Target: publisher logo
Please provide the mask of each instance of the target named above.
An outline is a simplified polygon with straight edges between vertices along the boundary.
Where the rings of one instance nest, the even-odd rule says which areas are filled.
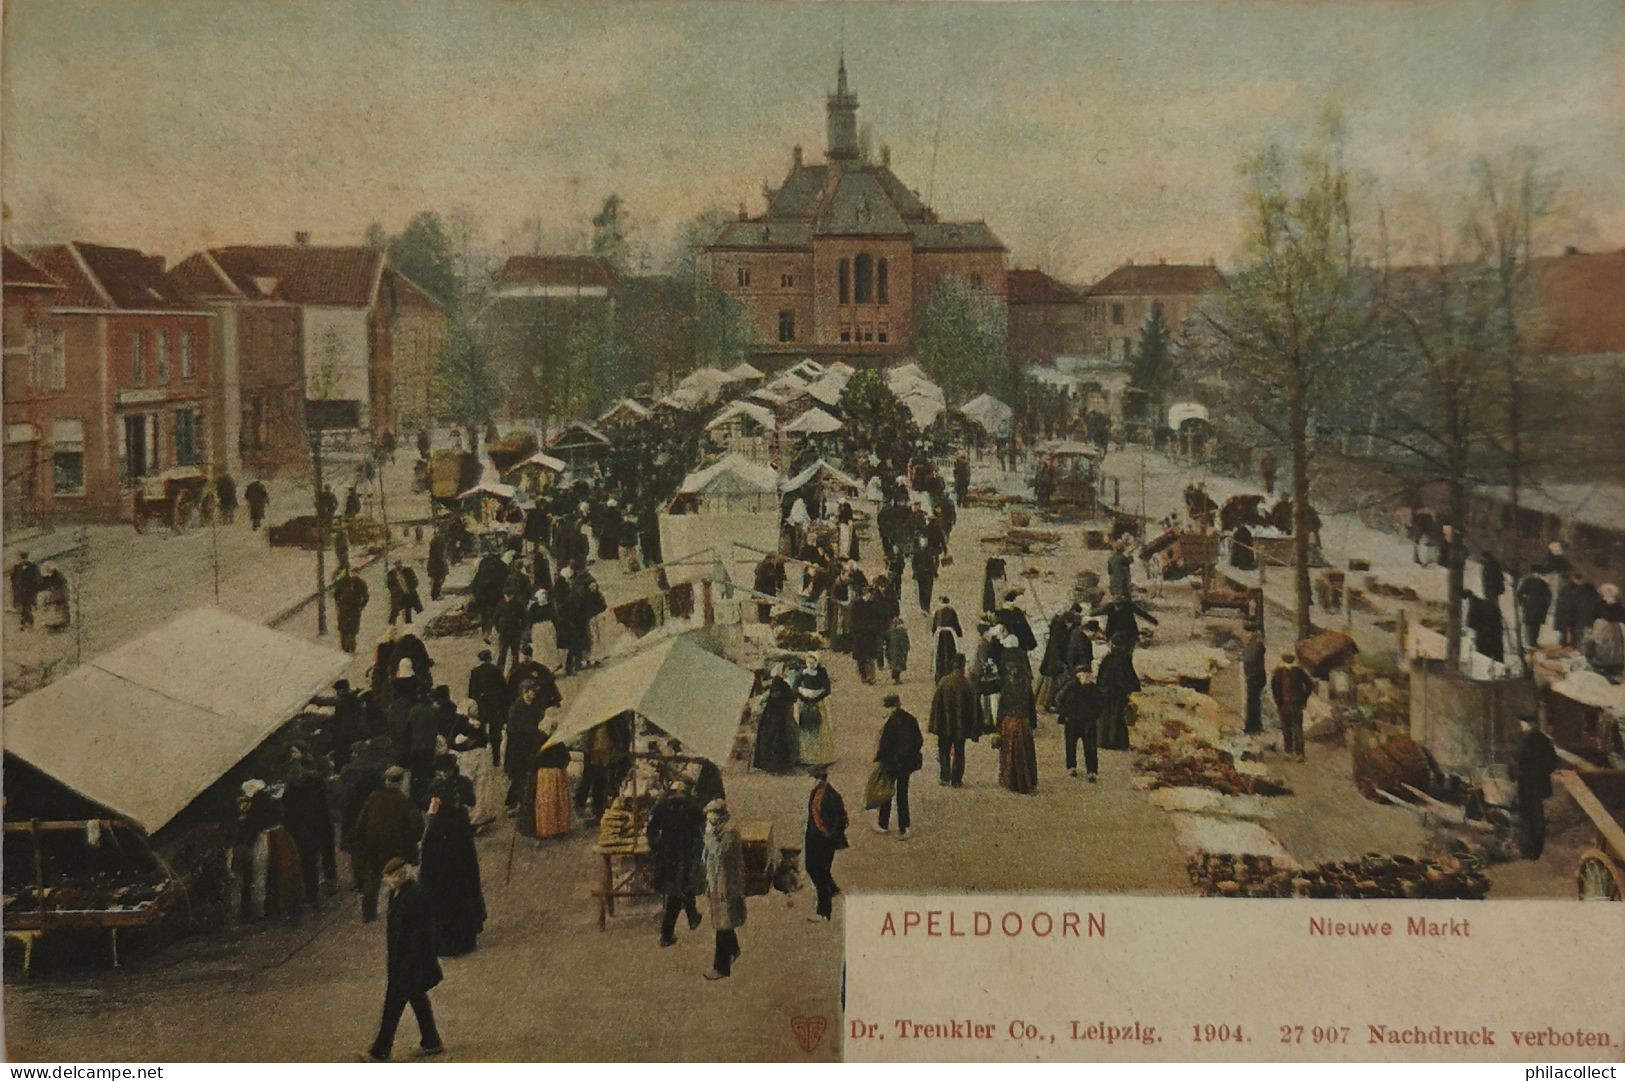
[[[827,1019],[822,1016],[797,1016],[790,1019],[790,1026],[797,1041],[803,1051],[810,1054],[818,1045],[827,1028]]]

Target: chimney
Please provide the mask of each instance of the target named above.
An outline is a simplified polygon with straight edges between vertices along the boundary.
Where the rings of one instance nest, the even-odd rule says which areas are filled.
[[[883,144],[881,150],[882,166],[889,168],[891,164],[891,157],[889,144]]]
[[[307,231],[296,231],[294,235],[295,246],[308,247],[311,241],[311,233]]]
[[[798,144],[793,147],[793,165],[798,168],[803,164],[803,147]]]

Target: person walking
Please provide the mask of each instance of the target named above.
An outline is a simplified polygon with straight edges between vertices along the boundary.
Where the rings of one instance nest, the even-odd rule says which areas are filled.
[[[426,566],[426,570],[429,581],[431,600],[440,600],[444,583],[449,574],[449,566],[446,541],[442,532],[437,529],[430,538]]]
[[[1551,774],[1559,764],[1554,746],[1548,735],[1540,727],[1530,727],[1525,734],[1518,753],[1516,782],[1520,819],[1519,843],[1521,853],[1526,860],[1538,860],[1543,852],[1546,832],[1544,800],[1552,795]]]
[[[928,719],[928,732],[936,737],[939,768],[939,784],[962,788],[965,762],[965,740],[979,738],[976,689],[966,675],[964,654],[957,654],[952,658],[950,670],[937,684]]]
[[[458,956],[474,950],[487,917],[472,823],[465,801],[465,781],[454,772],[434,783],[426,831],[423,838],[420,880],[428,899],[433,921],[435,950],[441,956]]]
[[[1309,673],[1299,666],[1293,653],[1284,653],[1280,664],[1272,674],[1270,683],[1272,695],[1282,727],[1283,752],[1303,761],[1305,757],[1303,742],[1303,712],[1314,689],[1314,682]]]
[[[284,823],[299,852],[306,900],[313,907],[318,905],[322,885],[329,895],[337,892],[337,873],[334,828],[328,796],[328,773],[321,760],[303,743],[294,743],[290,749],[290,768],[284,783],[283,796]]]
[[[1081,609],[1075,607],[1057,613],[1050,621],[1044,649],[1039,666],[1039,680],[1036,692],[1036,708],[1045,712],[1054,712],[1053,696],[1068,677],[1071,670],[1065,665],[1065,655],[1070,643],[1073,629],[1079,621]]]
[[[815,783],[809,795],[803,857],[808,876],[814,885],[817,902],[815,914],[808,917],[809,921],[827,921],[831,919],[833,897],[841,893],[833,875],[833,860],[837,852],[848,847],[846,833],[848,818],[843,799],[828,779],[828,766],[818,765],[811,770]]]
[[[413,613],[423,611],[423,605],[418,592],[418,581],[414,569],[396,560],[386,576],[390,607],[388,622],[393,627],[398,615],[404,614],[404,622],[409,625],[413,622]]]
[[[222,524],[230,525],[234,522],[238,501],[236,481],[230,473],[222,473],[216,482],[216,498]]]
[[[1001,642],[998,663],[1002,680],[998,705],[999,783],[1008,790],[1020,794],[1032,794],[1037,788],[1036,753],[1033,738],[1036,716],[1030,665],[1015,634],[1006,632]]]
[[[506,595],[498,603],[493,625],[498,637],[498,651],[496,665],[499,670],[516,665],[520,657],[520,650],[530,629],[529,600],[525,595]]]
[[[35,622],[34,613],[42,585],[43,576],[37,564],[31,558],[26,550],[19,554],[19,560],[10,571],[10,582],[14,603],[19,613],[22,629],[32,628]]]
[[[714,799],[705,806],[706,826],[703,849],[703,862],[711,922],[716,935],[712,968],[703,975],[708,980],[713,981],[729,977],[733,963],[741,954],[736,930],[745,924],[747,916],[742,845],[739,832],[733,825],[725,799]]]
[[[1130,750],[1127,717],[1127,709],[1130,696],[1140,690],[1141,684],[1133,665],[1132,653],[1126,635],[1121,634],[1111,640],[1111,648],[1099,665],[1098,682],[1104,698],[1104,707],[1099,726],[1099,748],[1109,750]]]
[[[348,569],[350,565],[350,540],[347,526],[342,524],[336,524],[332,527],[333,547],[336,564],[340,569]]]
[[[1242,653],[1242,667],[1246,699],[1244,732],[1248,734],[1258,734],[1262,732],[1262,693],[1267,681],[1265,649],[1262,629],[1250,624]]]
[[[1532,651],[1537,647],[1540,631],[1544,624],[1552,603],[1552,591],[1544,576],[1537,571],[1533,571],[1522,579],[1517,588],[1515,596],[1521,616],[1525,633],[1525,646]]]
[[[506,802],[515,813],[515,828],[521,835],[535,837],[535,759],[542,742],[540,724],[547,708],[540,696],[541,685],[533,680],[528,680],[521,684],[506,719],[507,745],[505,765],[510,781]]]
[[[707,887],[704,857],[706,814],[691,793],[690,781],[680,777],[651,807],[645,833],[649,844],[650,884],[651,891],[663,897],[663,912],[659,940],[662,947],[674,945],[677,941],[675,933],[678,913],[685,913],[690,930],[697,929],[702,921],[694,898]]]
[[[257,478],[246,486],[243,495],[249,510],[251,529],[257,531],[263,523],[270,500],[270,495],[263,481]]]
[[[390,860],[382,871],[389,890],[386,967],[386,991],[378,1034],[365,1056],[372,1061],[385,1061],[390,1058],[398,1025],[405,1008],[410,1006],[419,1027],[421,1052],[425,1055],[439,1055],[445,1051],[427,993],[441,982],[444,976],[434,949],[434,932],[429,897],[416,879],[411,864],[399,857]]]
[[[930,604],[936,578],[939,570],[940,550],[922,537],[916,539],[912,560],[912,572],[916,582],[919,606],[922,614],[930,614]]]
[[[833,727],[827,704],[832,688],[830,676],[816,652],[805,655],[803,668],[797,676],[794,687],[798,702],[797,715],[799,734],[799,762],[807,766],[827,766],[835,761]]]
[[[922,756],[923,739],[917,718],[902,708],[899,695],[888,694],[882,704],[891,711],[881,729],[874,761],[892,783],[893,795],[884,799],[878,810],[878,830],[883,833],[888,832],[894,798],[897,806],[898,837],[906,840],[911,823],[909,800],[909,779],[923,765]]]
[[[354,880],[362,900],[363,922],[372,922],[378,917],[377,904],[384,868],[394,860],[415,861],[423,828],[423,817],[405,793],[406,771],[398,765],[384,770],[382,787],[367,796],[354,826],[351,854]]]
[[[352,654],[357,653],[357,640],[363,612],[370,599],[369,589],[364,580],[355,574],[352,568],[345,564],[338,572],[338,578],[333,587],[333,593],[341,649]]]
[[[488,648],[478,652],[478,662],[470,672],[467,688],[467,697],[473,701],[490,749],[492,765],[501,767],[501,747],[509,703],[507,683],[500,668],[492,662],[492,653]]]
[[[885,641],[886,657],[894,685],[900,683],[902,673],[906,670],[910,648],[910,640],[903,618],[899,616],[892,619]]]
[[[1065,756],[1065,767],[1069,776],[1077,777],[1076,749],[1079,742],[1083,743],[1085,771],[1090,784],[1098,781],[1098,748],[1099,722],[1105,707],[1105,698],[1089,670],[1080,668],[1064,682],[1054,698],[1064,730]]]

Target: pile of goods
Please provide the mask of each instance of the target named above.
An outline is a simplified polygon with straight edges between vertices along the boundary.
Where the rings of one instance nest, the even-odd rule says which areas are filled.
[[[1003,554],[1031,554],[1035,549],[1052,550],[1061,544],[1061,535],[1057,532],[1012,526],[1002,533],[986,536],[980,539],[982,544],[993,546]]]
[[[597,845],[601,850],[629,853],[633,851],[645,830],[651,802],[648,796],[635,797],[617,796],[600,820]]]
[[[797,653],[823,650],[828,644],[823,636],[811,631],[791,626],[780,626],[775,629],[775,643],[779,649]]]
[[[1180,684],[1202,691],[1213,676],[1228,666],[1231,661],[1222,650],[1195,641],[1153,647],[1136,651],[1134,658],[1135,668],[1143,682],[1159,684]]]
[[[1161,727],[1162,735],[1142,743],[1136,762],[1136,770],[1151,777],[1149,788],[1192,787],[1209,789],[1227,795],[1273,796],[1291,794],[1291,788],[1268,776],[1244,773],[1236,769],[1233,755],[1194,735],[1189,725],[1177,720],[1164,720]]]
[[[159,873],[154,873],[149,879],[142,881],[122,881],[115,883],[102,876],[68,881],[44,888],[43,907],[47,912],[137,912],[155,906],[173,883]],[[35,886],[28,886],[4,897],[4,913],[8,923],[13,915],[39,912],[42,907],[41,893]]]
[[[963,504],[970,506],[980,506],[1000,509],[1012,505],[1025,505],[1031,502],[1029,498],[1021,495],[1002,493],[990,486],[974,486],[968,490]]]
[[[1398,795],[1407,791],[1407,786],[1426,790],[1431,785],[1432,771],[1423,751],[1402,728],[1381,724],[1360,724],[1349,727],[1348,741],[1353,761],[1353,779],[1358,789],[1368,799],[1383,803],[1378,790]]]
[[[435,616],[424,623],[424,638],[440,638],[469,636],[480,633],[481,628],[478,621],[460,609],[454,609]]]
[[[1419,600],[1419,594],[1414,588],[1403,586],[1397,586],[1381,581],[1373,575],[1369,575],[1364,579],[1365,591],[1376,595],[1400,600],[1413,601]]]
[[[1483,873],[1483,861],[1470,854],[1422,860],[1407,856],[1369,853],[1357,860],[1323,862],[1307,869],[1288,866],[1266,856],[1198,853],[1188,861],[1188,877],[1204,896],[1480,900],[1486,898],[1491,885]]]

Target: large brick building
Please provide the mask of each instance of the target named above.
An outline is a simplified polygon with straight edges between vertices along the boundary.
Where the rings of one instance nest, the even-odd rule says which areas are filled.
[[[805,356],[873,364],[910,351],[913,314],[943,277],[958,276],[1002,299],[1006,292],[1005,247],[984,221],[945,222],[893,173],[887,150],[876,163],[860,152],[856,114],[859,102],[849,88],[843,59],[839,67],[837,90],[827,98],[827,148],[823,164],[807,163],[796,146],[788,175],[778,189],[769,189],[765,213],[726,224],[703,253],[701,287],[717,290],[741,302],[753,339],[752,359],[768,368]]]
[[[223,437],[210,409],[213,382],[210,313],[166,276],[163,259],[130,249],[73,242],[34,249],[27,254],[34,267],[57,286],[39,318],[30,360],[15,376],[8,348],[5,396],[8,445],[13,435],[31,435],[31,477],[16,483],[31,495],[33,516],[114,521],[130,514],[132,494],[140,478],[176,469],[210,471]],[[7,445],[9,475],[11,458],[22,448]]]
[[[293,244],[220,247],[197,252],[176,266],[170,277],[215,312],[221,387],[219,409],[232,457],[230,467],[255,472],[304,467],[309,457],[304,415],[306,399],[355,401],[366,439],[426,421],[433,412],[431,397],[432,364],[446,334],[446,316],[440,304],[388,265],[382,253],[363,247],[311,245],[303,234]]]
[[[47,311],[62,285],[10,246],[0,250],[0,276],[3,280],[3,326],[4,434],[4,518],[10,528],[49,518],[54,497],[52,412],[53,398],[66,387],[65,331],[46,327]],[[73,464],[64,456],[64,468]]]
[[[1226,288],[1222,274],[1212,265],[1154,264],[1137,265],[1131,262],[1119,267],[1087,290],[1088,300],[1085,316],[1086,355],[1122,362],[1137,343],[1141,329],[1153,307],[1160,307],[1168,333],[1177,340],[1192,314],[1207,294]]]
[[[1049,362],[1060,356],[1079,356],[1087,352],[1089,302],[1084,290],[1066,284],[1038,269],[1013,269],[1008,272],[1008,338],[1011,363],[1017,369]]]

